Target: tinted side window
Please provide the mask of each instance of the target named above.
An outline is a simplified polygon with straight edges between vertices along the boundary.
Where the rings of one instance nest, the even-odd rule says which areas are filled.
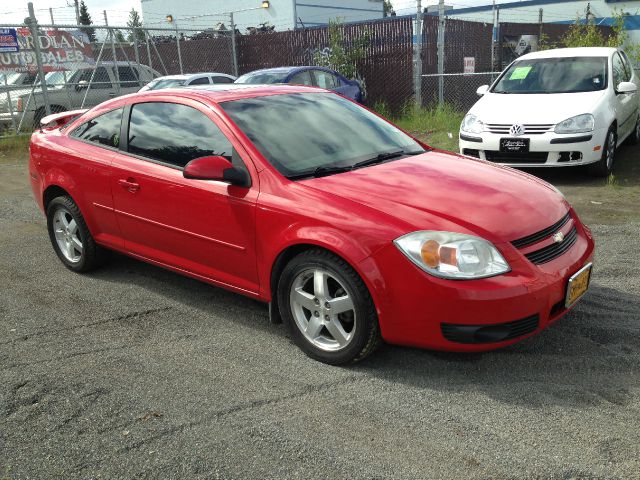
[[[203,113],[191,107],[180,104],[157,102],[135,104],[132,108],[129,129],[129,152],[179,167],[183,167],[190,161],[196,158],[214,155],[221,155],[231,160],[232,154],[232,146],[230,142],[214,123]]]
[[[209,84],[209,81],[207,77],[201,77],[193,80],[188,84],[191,85],[196,85],[205,84]]]
[[[311,76],[310,71],[306,70],[299,73],[293,76],[289,82],[289,83],[293,84],[304,85],[313,85],[312,79]]]
[[[138,75],[131,67],[127,66],[119,66],[118,69],[119,80],[122,87],[134,87],[139,86]]]
[[[119,144],[121,120],[123,109],[119,108],[96,117],[73,130],[70,135],[83,140],[117,148]]]
[[[25,85],[31,85],[35,82],[37,78],[37,74],[34,74],[26,73],[22,81],[22,84]]]
[[[623,63],[618,53],[615,53],[613,57],[612,67],[613,71],[614,89],[617,89],[619,83],[625,81],[626,77],[626,71]]]
[[[212,79],[212,83],[216,84],[225,83],[233,83],[233,81],[231,78],[220,76],[214,76],[210,79]]]
[[[619,52],[620,55],[624,65],[626,73],[625,81],[631,81],[633,71],[629,60],[627,56],[624,52]]]
[[[93,82],[91,85],[91,89],[111,89],[112,87],[111,81],[106,68],[104,67],[99,67],[95,70],[95,74],[93,77]],[[78,83],[84,81],[88,83],[91,82],[91,79],[93,71],[92,69],[88,69],[77,72],[76,78],[72,79],[72,83]]]
[[[332,89],[338,87],[338,82],[336,77],[331,73],[319,70],[315,70],[314,75],[316,82],[316,86],[327,89]]]

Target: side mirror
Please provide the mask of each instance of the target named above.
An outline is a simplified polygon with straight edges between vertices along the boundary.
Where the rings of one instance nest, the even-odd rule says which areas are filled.
[[[619,93],[632,93],[636,92],[638,88],[636,84],[632,82],[620,82],[617,87],[616,92]]]
[[[487,93],[489,89],[489,85],[483,85],[477,88],[476,92],[478,96],[482,96],[486,94]]]
[[[76,90],[78,91],[89,88],[88,87],[88,82],[85,80],[80,80],[76,86],[75,87]]]
[[[221,156],[208,156],[191,160],[185,167],[183,171],[183,176],[188,179],[209,180],[221,181],[234,185],[248,188],[251,184],[250,176],[246,171],[233,166],[230,161]]]

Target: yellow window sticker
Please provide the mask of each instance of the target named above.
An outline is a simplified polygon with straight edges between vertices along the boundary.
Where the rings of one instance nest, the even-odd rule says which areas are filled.
[[[526,66],[522,67],[516,67],[509,77],[509,80],[521,80],[525,79],[531,70],[533,66]]]

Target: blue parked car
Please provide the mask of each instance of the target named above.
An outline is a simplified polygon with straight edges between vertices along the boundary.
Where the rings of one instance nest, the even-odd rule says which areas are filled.
[[[312,66],[299,66],[297,67],[281,67],[257,70],[243,75],[236,79],[235,83],[254,84],[295,84],[315,86],[335,91],[362,104],[363,99],[362,90],[360,84],[354,80],[350,80],[333,70],[324,67]]]

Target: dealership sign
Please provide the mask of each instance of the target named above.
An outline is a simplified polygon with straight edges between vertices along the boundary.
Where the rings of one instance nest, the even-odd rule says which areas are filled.
[[[92,67],[96,64],[90,43],[86,34],[78,30],[72,31],[48,30],[39,32],[38,43],[44,72],[67,70]],[[26,28],[0,29],[0,71],[13,71],[17,72],[36,71],[37,67],[36,54],[34,46],[34,40],[30,29]]]
[[[0,31],[0,52],[17,52],[18,50],[17,34],[16,29],[12,28],[2,28]]]

